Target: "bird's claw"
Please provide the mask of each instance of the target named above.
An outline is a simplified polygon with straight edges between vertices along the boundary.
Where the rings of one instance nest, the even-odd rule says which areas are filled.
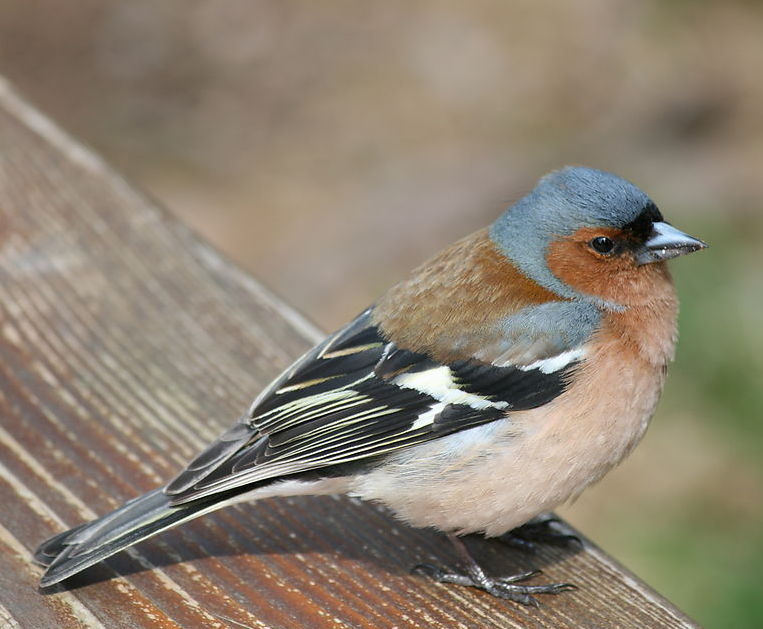
[[[555,516],[551,515],[534,519],[512,530],[498,538],[503,543],[532,553],[537,552],[537,544],[545,544],[568,548],[573,546],[579,549],[583,548],[583,541],[577,536],[561,532],[553,526],[562,521]]]
[[[415,574],[422,574],[431,578],[438,582],[455,584],[474,587],[484,590],[494,596],[526,605],[539,606],[539,601],[532,595],[539,594],[557,594],[564,591],[577,589],[573,584],[565,583],[554,583],[542,585],[519,585],[517,584],[541,574],[540,570],[525,572],[505,577],[489,577],[483,573],[471,575],[448,571],[434,565],[426,563],[415,565],[411,572]]]

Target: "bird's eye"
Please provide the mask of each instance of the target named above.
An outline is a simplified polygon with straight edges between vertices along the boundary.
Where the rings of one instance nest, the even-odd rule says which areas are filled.
[[[610,238],[603,236],[598,237],[594,238],[589,242],[589,246],[595,251],[601,254],[607,255],[612,253],[615,247],[615,243]]]

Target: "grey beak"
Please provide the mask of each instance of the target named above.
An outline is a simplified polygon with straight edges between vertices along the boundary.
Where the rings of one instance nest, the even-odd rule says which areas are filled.
[[[665,222],[654,222],[653,230],[642,250],[637,253],[636,258],[637,264],[641,265],[666,260],[707,248],[707,244],[700,240],[690,236]]]

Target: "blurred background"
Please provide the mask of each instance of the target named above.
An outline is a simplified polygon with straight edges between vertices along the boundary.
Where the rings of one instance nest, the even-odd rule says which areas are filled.
[[[645,189],[677,226],[712,243],[712,249],[673,264],[682,303],[680,348],[663,402],[644,443],[620,469],[562,511],[574,524],[700,622],[710,627],[763,627],[763,278],[763,213],[760,200],[763,165],[763,3],[751,0],[593,0],[571,3],[549,0],[400,1],[375,2],[284,0],[79,0],[75,3],[41,0],[4,4],[0,17],[0,71],[67,130],[99,151],[120,171],[326,330],[334,329],[438,248],[490,222],[508,204],[528,191],[542,172],[571,162],[619,172]]]

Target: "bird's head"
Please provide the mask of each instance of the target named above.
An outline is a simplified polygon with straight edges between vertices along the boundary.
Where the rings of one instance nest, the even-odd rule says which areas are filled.
[[[651,281],[658,276],[666,277],[663,261],[707,247],[705,243],[678,230],[664,220],[658,208],[644,192],[629,182],[613,174],[585,167],[566,167],[543,177],[532,191],[507,210],[490,228],[490,236],[499,249],[527,276],[545,288],[563,297],[593,299],[605,307],[618,308],[644,297]]]

